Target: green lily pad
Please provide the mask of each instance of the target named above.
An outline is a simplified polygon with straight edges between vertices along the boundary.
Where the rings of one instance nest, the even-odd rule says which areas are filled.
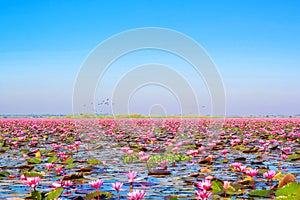
[[[47,157],[54,157],[56,154],[56,152],[49,152],[44,155]]]
[[[88,164],[97,165],[95,164],[100,164],[103,163],[99,160],[95,159],[89,159],[91,160],[87,160]]]
[[[32,159],[28,159],[27,162],[30,164],[39,164],[43,161],[41,159],[37,158],[30,158]]]
[[[218,193],[224,191],[222,182],[218,180],[213,180],[212,183],[212,193]]]
[[[42,196],[41,192],[34,190],[36,191],[32,191],[31,195],[27,196],[26,199],[29,199],[42,200]]]
[[[57,156],[52,156],[54,157],[50,157],[47,161],[49,163],[53,163],[57,160]]]
[[[280,196],[275,198],[278,200],[278,199],[287,200],[299,200],[300,198],[300,196]]]
[[[292,182],[288,184],[279,189],[275,192],[276,196],[296,196],[300,197],[300,183],[298,182]]]
[[[92,198],[100,196],[100,199],[105,199],[112,198],[114,195],[112,193],[104,191],[98,191],[100,192],[95,191],[87,194],[86,195],[85,197],[88,198]]]
[[[291,154],[293,155],[289,155],[287,159],[291,161],[300,160],[300,154]]]
[[[223,163],[228,163],[228,160],[226,159],[224,159],[219,162]]]
[[[273,191],[271,190],[253,190],[249,192],[248,195],[248,196],[255,197],[269,197],[267,196],[273,193]]]
[[[60,187],[58,188],[57,188],[51,191],[45,195],[47,197],[44,199],[49,200],[50,200],[60,197],[61,193],[62,195],[63,189],[64,188]]]
[[[66,166],[67,169],[72,169],[76,167],[78,165],[73,163]]]
[[[67,164],[72,164],[74,161],[74,159],[70,158],[69,158],[64,162]]]
[[[23,174],[27,177],[35,177],[39,176],[40,177],[44,175],[38,172],[26,172]]]
[[[29,151],[29,149],[21,149],[20,152],[24,153],[28,153]]]
[[[0,177],[7,177],[11,174],[9,172],[5,171],[1,171],[0,173]]]

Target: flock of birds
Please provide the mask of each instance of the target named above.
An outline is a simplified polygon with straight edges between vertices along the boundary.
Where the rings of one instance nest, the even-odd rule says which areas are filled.
[[[102,100],[98,103],[97,102],[97,107],[94,107],[93,104],[95,103],[91,102],[90,105],[90,106],[86,104],[83,104],[83,106],[85,110],[87,109],[88,111],[92,111],[92,113],[101,114],[108,114],[103,112],[107,112],[110,104],[110,99],[108,98],[106,98]],[[111,104],[114,105],[114,104],[115,103]],[[89,110],[90,109],[92,110]]]

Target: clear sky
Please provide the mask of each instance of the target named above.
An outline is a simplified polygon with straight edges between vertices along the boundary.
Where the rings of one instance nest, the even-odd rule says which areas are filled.
[[[130,29],[145,27],[159,27],[172,29],[187,35],[197,41],[208,53],[216,65],[222,77],[226,91],[228,114],[255,115],[278,114],[294,115],[300,113],[300,11],[300,1],[294,0],[210,0],[206,1],[198,0],[181,1],[177,0],[129,0],[125,1],[109,0],[72,1],[62,0],[0,0],[0,114],[67,114],[72,113],[72,95],[74,83],[81,64],[93,49],[100,43],[111,36]],[[197,82],[192,74],[190,80],[197,93],[198,98],[207,99],[200,103],[208,107],[207,94],[197,87]],[[136,93],[137,106],[130,105],[134,112],[144,112],[141,103],[145,97],[140,93]],[[172,66],[172,58],[161,61],[169,55],[160,55],[156,52],[152,52],[151,60],[165,62]],[[105,78],[121,76],[122,67],[115,62],[115,67]],[[156,105],[161,103],[153,99],[147,103],[147,107],[154,107],[158,110],[164,110]],[[153,87],[150,96],[162,95],[164,90]],[[141,64],[134,59],[141,58],[145,59],[145,55],[137,53],[132,59],[133,64]],[[188,73],[186,69],[180,70],[184,63],[180,67],[176,61],[175,68],[183,73]],[[175,102],[173,98],[170,102]]]

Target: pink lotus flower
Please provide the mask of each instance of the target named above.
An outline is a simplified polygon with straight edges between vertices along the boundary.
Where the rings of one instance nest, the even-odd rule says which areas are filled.
[[[256,176],[257,176],[258,172],[258,170],[256,169],[249,169],[251,170],[246,170],[246,174],[251,177],[252,181],[252,186],[254,189],[254,181],[253,177]]]
[[[94,188],[98,190],[102,185],[103,184],[103,180],[99,179],[98,180],[94,180],[89,182],[89,186],[90,185]]]
[[[238,163],[236,162],[232,164],[232,167],[235,169],[239,168],[242,164],[243,163]]]
[[[122,147],[121,150],[122,152],[127,153],[128,149],[129,150],[131,149],[128,147]]]
[[[187,156],[188,155],[192,155],[195,156],[199,153],[198,152],[197,150],[190,150],[186,151]]]
[[[246,172],[246,166],[239,166],[241,167],[237,168],[237,170],[243,173]]]
[[[74,143],[78,148],[80,146],[81,142],[82,141],[75,141]]]
[[[136,178],[137,174],[135,171],[131,171],[133,172],[129,172],[126,174],[128,178],[129,183],[134,182],[132,181]]]
[[[154,152],[159,150],[160,148],[160,146],[155,147],[152,151]]]
[[[267,172],[263,173],[263,176],[268,179],[272,179],[276,174],[276,171],[274,170],[270,170]]]
[[[52,147],[57,150],[62,147],[62,145],[58,145],[54,143],[50,145],[52,146]]]
[[[212,186],[212,182],[209,180],[204,180],[206,181],[197,182],[196,185],[197,188],[203,190],[209,190]]]
[[[284,147],[283,150],[286,154],[290,154],[291,152],[291,147]]]
[[[68,180],[69,181],[63,181],[62,184],[64,186],[68,186],[66,187],[71,186],[73,185],[73,182]]]
[[[119,192],[121,188],[123,185],[123,183],[117,182],[116,183],[112,183],[112,188],[118,192]]]
[[[26,177],[25,184],[31,187],[35,188],[36,186],[36,184],[37,186],[40,180],[40,177]]]
[[[162,161],[159,163],[159,167],[160,166],[164,169],[165,169],[166,171],[167,167],[168,160],[167,159]]]
[[[75,150],[76,150],[77,146],[72,145],[68,145],[67,147],[70,151]]]
[[[124,135],[117,135],[117,139],[120,139],[124,137]]]
[[[219,152],[223,155],[225,155],[229,152],[225,149],[223,150],[222,150]]]
[[[68,154],[67,156],[66,152],[59,152],[56,154],[64,160],[66,160],[68,158]]]
[[[25,181],[27,179],[25,175],[22,174],[20,177],[20,180]]]
[[[196,199],[199,200],[206,200],[210,197],[212,193],[205,190],[200,190],[196,191]]]
[[[144,151],[140,151],[140,153],[139,151],[137,155],[141,157],[145,155],[145,152]]]
[[[178,153],[180,149],[180,148],[176,146],[177,147],[175,147],[171,150],[175,153]]]
[[[251,177],[257,176],[258,172],[258,169],[249,169],[251,170],[246,170],[246,174]]]
[[[223,188],[227,191],[229,189],[231,182],[227,181],[224,181],[223,184]]]
[[[285,154],[281,154],[281,158],[285,160],[284,161],[286,160],[288,156]]]
[[[57,188],[62,187],[61,183],[55,182],[53,184],[52,182],[52,187],[55,188]]]
[[[245,138],[244,140],[243,138],[243,144],[247,144],[249,140],[250,139]]]
[[[52,163],[47,163],[45,166],[45,168],[49,170],[50,169],[54,167],[54,164]]]
[[[134,151],[130,149],[127,151],[127,154],[132,155],[134,154]]]
[[[54,168],[54,170],[56,173],[60,173],[62,170],[63,169],[62,166],[58,166]]]
[[[128,199],[131,200],[139,200],[143,199],[146,193],[144,190],[133,190],[133,191],[128,193],[127,196]]]
[[[150,156],[149,155],[145,155],[141,157],[140,160],[146,162],[150,159]]]
[[[206,178],[205,176],[205,179],[210,181],[215,177],[211,176],[207,176]]]

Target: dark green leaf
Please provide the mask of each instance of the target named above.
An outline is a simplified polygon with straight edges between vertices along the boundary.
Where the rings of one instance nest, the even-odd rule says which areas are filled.
[[[7,177],[11,174],[9,172],[5,171],[1,171],[0,173],[0,177]]]

